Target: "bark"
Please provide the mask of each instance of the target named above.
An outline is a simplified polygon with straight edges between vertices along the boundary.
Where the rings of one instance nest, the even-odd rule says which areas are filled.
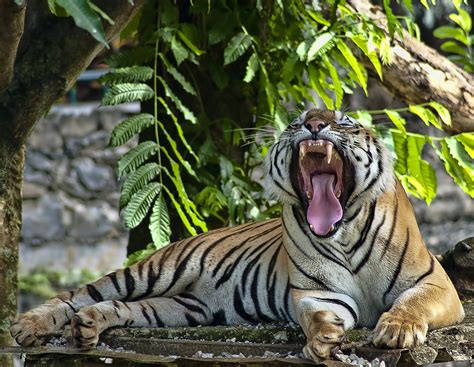
[[[418,104],[432,101],[436,101],[444,105],[452,113],[452,126],[442,125],[445,131],[456,133],[474,131],[474,76],[466,72],[438,52],[412,37],[405,31],[402,39],[399,35],[395,36],[391,63],[383,66],[383,79],[381,83],[393,94],[410,104]],[[348,2],[356,11],[365,15],[376,22],[383,29],[387,31],[387,19],[379,7],[373,5],[367,0],[349,0]],[[364,57],[359,57],[364,65],[375,74],[375,70],[369,60]]]
[[[23,30],[23,20],[25,9],[20,10],[21,16],[13,12],[5,12],[7,0],[0,0],[0,13],[2,17],[0,30],[0,70],[11,68],[13,58],[15,57],[13,75],[4,80],[12,80],[2,94],[0,85],[0,346],[10,344],[9,329],[11,319],[15,316],[17,308],[16,292],[17,288],[18,248],[21,226],[21,190],[24,161],[24,143],[40,117],[44,115],[55,101],[66,93],[81,73],[103,47],[85,31],[77,27],[71,18],[58,18],[48,13],[47,1],[33,2],[26,11],[25,31],[19,45],[17,39],[20,33],[11,31],[12,37],[2,34],[9,24]],[[115,21],[114,25],[104,24],[107,39],[111,40],[118,34],[143,4],[145,0],[135,0],[133,6],[129,0],[102,1],[95,2]],[[15,42],[4,43],[9,38]],[[9,58],[1,57],[8,52]]]
[[[0,65],[2,66],[0,70],[0,94],[5,90],[6,90],[13,77],[13,68],[19,43],[23,32],[26,6],[26,2],[20,6],[16,4],[13,0],[0,0],[0,14],[2,14],[2,20],[0,23]]]
[[[9,333],[10,320],[14,318],[17,310],[17,302],[16,298],[17,286],[18,244],[20,236],[21,222],[21,189],[24,161],[24,150],[23,146],[13,146],[7,142],[1,140],[0,151],[0,198],[0,314],[0,345],[7,345],[11,341]]]

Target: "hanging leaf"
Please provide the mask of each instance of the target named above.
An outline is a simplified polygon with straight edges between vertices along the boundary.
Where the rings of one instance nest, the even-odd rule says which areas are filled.
[[[190,58],[190,54],[189,52],[179,40],[175,37],[173,37],[170,44],[171,48],[171,50],[174,56],[178,66],[185,60]]]
[[[102,100],[102,105],[116,105],[118,104],[136,101],[144,101],[150,99],[154,96],[154,92],[152,88],[145,84],[139,83],[124,83],[115,85],[108,89],[104,96]]]
[[[451,155],[455,160],[457,160],[459,165],[464,168],[469,175],[474,179],[474,165],[473,161],[464,148],[464,146],[454,137],[448,137],[444,139]]]
[[[235,61],[242,56],[245,52],[250,46],[252,42],[252,39],[249,35],[242,32],[238,32],[235,36],[234,35],[227,45],[224,51],[224,65],[227,65]]]
[[[368,94],[367,89],[367,78],[364,67],[360,64],[353,54],[349,47],[341,39],[337,39],[337,47],[343,56],[354,72],[357,78],[358,83],[363,89],[366,95]]]
[[[126,179],[121,188],[121,194],[120,198],[119,203],[120,208],[123,208],[128,203],[130,199],[137,191],[141,189],[157,176],[160,172],[160,168],[157,163],[151,162],[153,163],[148,163],[140,167],[135,171],[132,172]]]
[[[116,126],[112,131],[110,141],[108,145],[110,147],[117,147],[124,144],[128,141],[135,135],[141,132],[148,127],[153,126],[154,118],[151,114],[141,113],[141,114],[135,115],[123,121]]]
[[[149,80],[153,77],[153,69],[147,66],[134,66],[128,67],[118,68],[114,69],[106,74],[102,75],[98,80],[102,84],[112,85],[124,83],[134,83],[141,82]]]
[[[171,200],[182,222],[191,236],[195,236],[197,234],[196,230],[189,221],[181,206],[169,189],[165,186],[163,186],[163,190],[164,189]]]
[[[464,146],[464,147],[469,156],[474,159],[474,133],[461,133],[454,137]]]
[[[384,110],[385,114],[387,115],[397,128],[399,130],[400,130],[403,135],[406,136],[406,128],[405,130],[406,120],[402,118],[398,112],[389,110],[385,109],[387,110]]]
[[[153,206],[151,217],[150,216],[149,230],[156,248],[158,249],[168,244],[170,241],[171,232],[169,215],[165,200],[161,191]]]
[[[243,80],[248,83],[250,83],[253,79],[254,78],[259,66],[259,62],[258,57],[256,53],[253,53],[250,57],[247,63],[246,72],[245,76]]]
[[[154,154],[156,153],[159,148],[155,142],[149,141],[144,141],[132,149],[123,156],[122,156],[118,162],[118,171],[119,177],[121,177],[136,170],[143,163]]]
[[[161,53],[160,56],[163,62],[166,67],[167,72],[169,72],[173,77],[182,87],[185,91],[192,95],[197,96],[196,90],[195,89],[186,79],[183,74],[181,74],[172,64],[171,65]]]
[[[307,62],[314,60],[318,56],[327,52],[330,48],[334,46],[334,32],[325,32],[316,37],[316,38],[309,49],[307,53]]]
[[[451,126],[451,116],[449,110],[439,103],[434,101],[429,103],[429,105],[436,110],[441,119],[447,126]]]
[[[158,76],[158,78],[162,84],[164,88],[166,96],[171,99],[176,106],[182,113],[185,119],[189,121],[194,124],[198,123],[197,122],[197,119],[193,112],[186,107],[177,96],[173,93],[171,89],[166,82],[162,77]]]
[[[138,226],[142,221],[145,217],[150,209],[151,205],[157,196],[161,191],[161,185],[156,182],[152,182],[147,185],[134,194],[125,208],[123,212],[123,216],[125,224],[128,228],[134,228]]]
[[[154,48],[146,46],[141,46],[121,51],[108,57],[105,61],[110,67],[115,68],[120,68],[130,66],[146,64],[148,62],[153,59],[154,53]]]
[[[450,38],[456,39],[457,40],[461,42],[465,45],[467,46],[469,45],[469,41],[468,37],[462,29],[450,26],[443,26],[436,28],[433,33],[434,36],[441,39]]]
[[[329,59],[326,54],[323,57],[324,66],[325,65],[329,72],[330,77],[331,77],[334,89],[335,99],[336,99],[335,103],[336,109],[340,109],[340,108],[342,104],[342,100],[344,95],[344,91],[343,91],[341,82],[336,68],[329,60]]]
[[[407,139],[406,135],[399,131],[392,129],[390,130],[392,137],[394,150],[396,157],[394,167],[396,172],[400,175],[406,175],[407,171]]]
[[[105,37],[105,33],[103,28],[99,17],[93,10],[90,6],[88,0],[56,0],[56,3],[60,6],[65,9],[68,14],[71,15],[76,25],[81,28],[85,30],[92,35],[92,37],[101,43],[107,48],[110,48]]]
[[[418,105],[410,105],[409,107],[409,111],[416,115],[428,126],[431,124],[440,129],[441,127],[437,117],[435,116],[433,112],[428,109]]]
[[[189,49],[191,49],[192,52],[198,56],[202,55],[204,52],[205,51],[201,50],[196,46],[194,44],[188,37],[185,33],[179,30],[178,29],[177,33],[181,39]]]

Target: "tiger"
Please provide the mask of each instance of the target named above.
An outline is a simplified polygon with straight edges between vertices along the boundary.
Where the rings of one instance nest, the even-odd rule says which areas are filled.
[[[74,345],[84,349],[95,348],[103,330],[114,327],[163,327],[254,324],[275,322],[299,324],[307,339],[303,352],[304,356],[315,361],[330,358],[345,339],[346,330],[356,327],[374,328],[371,340],[376,347],[409,348],[424,344],[428,330],[452,325],[463,320],[464,311],[456,291],[441,265],[425,246],[410,202],[402,186],[395,176],[391,152],[372,131],[344,112],[331,110],[310,109],[303,112],[282,132],[265,157],[265,187],[282,206],[282,216],[278,218],[214,230],[178,241],[160,249],[147,258],[131,266],[111,272],[98,280],[72,291],[61,293],[44,304],[19,316],[11,326],[11,335],[21,346],[36,346],[44,343],[48,335],[57,334],[66,323],[70,323]]]

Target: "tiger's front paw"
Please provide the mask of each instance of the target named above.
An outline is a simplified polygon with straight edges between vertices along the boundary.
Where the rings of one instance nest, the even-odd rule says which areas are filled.
[[[99,334],[106,328],[98,322],[99,318],[99,312],[93,306],[83,308],[71,318],[71,330],[73,339],[73,343],[77,348],[84,349],[91,349],[95,348],[99,339]]]
[[[319,311],[315,313],[313,321],[310,325],[308,338],[308,342],[303,349],[303,352],[306,357],[316,362],[330,358],[331,352],[339,347],[345,339],[344,321],[331,311]]]
[[[59,332],[64,322],[58,315],[58,311],[54,305],[43,305],[21,315],[11,324],[10,331],[12,336],[19,345],[27,347],[32,346],[38,346],[44,344],[49,336],[53,335]]]
[[[373,333],[373,344],[378,347],[401,348],[412,348],[421,345],[425,342],[428,329],[427,323],[423,321],[418,321],[406,316],[398,316],[389,312],[385,312],[381,316]]]

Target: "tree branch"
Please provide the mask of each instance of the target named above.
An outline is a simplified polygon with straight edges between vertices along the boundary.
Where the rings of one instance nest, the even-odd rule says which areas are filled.
[[[103,47],[90,34],[76,26],[71,18],[61,18],[51,15],[47,15],[25,32],[15,64],[15,71],[13,79],[8,88],[0,97],[0,131],[11,141],[19,144],[23,143],[39,118],[47,112],[52,104],[69,90],[79,75],[90,63]],[[129,0],[119,0],[109,1],[97,1],[97,5],[107,13],[114,21],[114,25],[106,24],[104,28],[108,41],[116,37],[143,4],[145,0],[135,0],[132,6]],[[47,3],[43,2],[43,6],[47,7]]]
[[[26,2],[20,6],[16,4],[13,0],[0,0],[0,14],[2,14],[2,19],[0,23],[0,94],[7,89],[13,77],[14,64],[20,39],[23,33],[26,8]]]
[[[393,94],[410,104],[417,104],[432,101],[436,101],[444,105],[452,114],[452,126],[441,125],[445,131],[457,133],[474,131],[474,76],[464,71],[438,52],[412,37],[405,31],[402,39],[399,35],[395,36],[391,63],[383,66],[383,81],[378,80]],[[353,6],[356,11],[369,17],[388,33],[386,16],[379,7],[373,5],[367,0],[348,0],[349,4]],[[366,67],[375,74],[375,70],[370,61],[361,56],[361,60]]]

